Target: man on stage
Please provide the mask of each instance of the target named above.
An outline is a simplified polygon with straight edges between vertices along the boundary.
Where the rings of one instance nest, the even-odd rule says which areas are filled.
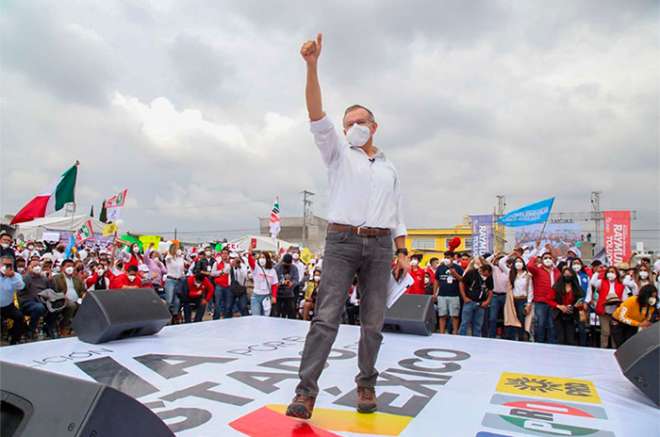
[[[317,384],[336,336],[347,293],[355,274],[359,275],[361,333],[358,354],[359,373],[356,378],[359,413],[370,413],[376,411],[377,407],[374,387],[378,376],[375,364],[382,339],[381,330],[383,325],[389,277],[392,273],[392,240],[396,245],[396,272],[407,272],[409,267],[405,242],[406,229],[402,217],[399,179],[395,167],[373,143],[373,138],[378,126],[372,112],[363,106],[354,105],[346,109],[343,120],[344,135],[340,135],[324,112],[317,70],[318,59],[322,49],[322,35],[318,34],[315,41],[305,42],[300,51],[307,65],[306,101],[313,135],[329,174],[328,230],[325,248],[322,278],[318,292],[315,312],[305,344],[299,372],[300,379],[294,399],[287,409],[286,415],[306,419],[310,418],[319,389]]]

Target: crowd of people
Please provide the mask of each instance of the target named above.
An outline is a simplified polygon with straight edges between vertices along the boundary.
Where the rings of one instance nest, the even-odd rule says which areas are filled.
[[[660,271],[660,260],[653,265],[650,258],[640,257],[618,265],[606,265],[597,259],[588,264],[580,258],[580,249],[571,247],[565,256],[560,256],[556,248],[536,242],[532,247],[517,248],[511,252],[472,257],[467,253],[444,252],[444,259],[432,258],[424,269],[420,267],[421,256],[412,256],[411,273],[415,282],[407,292],[432,295],[436,306],[440,332],[545,343],[616,348],[640,329],[647,328],[658,319],[658,282]]]
[[[9,233],[0,234],[0,308],[4,338],[11,344],[27,341],[72,335],[71,322],[86,293],[91,290],[151,288],[160,296],[171,312],[173,324],[250,315],[309,320],[313,317],[318,287],[322,277],[322,257],[302,262],[300,248],[293,246],[281,253],[230,250],[227,246],[202,245],[185,248],[175,241],[165,251],[121,241],[107,248],[80,246],[71,250],[62,242],[15,241]],[[431,258],[425,267],[421,267],[422,255],[413,253],[410,264],[413,283],[406,293],[431,295],[435,305],[440,333],[504,338],[512,340],[600,347],[617,347],[640,329],[645,329],[657,320],[657,285],[660,263],[642,257],[637,264],[606,265],[594,260],[588,265],[581,260],[579,248],[571,248],[563,258],[550,245],[542,246],[539,241],[535,246],[481,257],[447,251],[443,259]],[[343,323],[359,324],[360,293],[357,276],[347,291]]]

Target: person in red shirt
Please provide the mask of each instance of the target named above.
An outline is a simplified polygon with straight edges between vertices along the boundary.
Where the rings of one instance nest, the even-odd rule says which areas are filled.
[[[423,256],[419,254],[411,255],[410,267],[411,265],[410,272],[409,272],[413,279],[413,284],[406,290],[406,294],[425,294],[425,285],[424,281],[425,275],[425,270],[420,267],[419,264]]]
[[[438,266],[440,262],[438,258],[436,257],[432,257],[426,267],[426,272],[430,277],[431,284],[435,284],[435,273]]]
[[[114,276],[111,281],[110,286],[113,289],[138,288],[142,288],[142,282],[140,277],[138,274],[138,269],[136,265],[132,265],[127,268],[127,272],[119,275]]]
[[[182,293],[182,300],[184,315],[184,319],[185,323],[191,323],[191,318],[192,306],[195,305],[195,317],[194,321],[198,322],[202,321],[207,305],[214,295],[214,289],[213,285],[207,277],[199,272],[194,275],[188,276],[184,282]]]
[[[554,257],[550,251],[546,251],[541,258],[542,263],[540,267],[537,264],[537,257],[532,257],[529,261],[527,266],[530,273],[532,275],[533,285],[532,301],[534,305],[534,341],[541,343],[555,343],[555,332],[552,320],[552,311],[557,305],[554,299],[555,293],[553,286],[560,278],[560,272],[555,266],[555,262]]]

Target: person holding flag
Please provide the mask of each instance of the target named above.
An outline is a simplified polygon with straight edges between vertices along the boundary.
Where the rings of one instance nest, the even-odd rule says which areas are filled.
[[[406,229],[402,215],[400,181],[395,167],[374,143],[374,136],[378,128],[373,112],[361,105],[352,105],[346,109],[343,118],[343,135],[339,134],[323,109],[317,66],[322,47],[322,35],[318,34],[316,40],[304,42],[300,52],[307,65],[306,103],[313,135],[329,177],[329,221],[323,265],[324,273],[319,287],[315,312],[305,343],[299,370],[300,381],[295,391],[296,395],[285,412],[289,416],[306,419],[311,417],[319,387],[317,383],[336,337],[348,290],[356,273],[360,270],[358,287],[361,293],[360,312],[361,332],[358,350],[359,373],[356,378],[358,412],[373,413],[377,408],[375,386],[378,375],[375,365],[382,340],[381,330],[383,326],[389,280],[393,270],[399,275],[408,273],[409,265],[405,243]],[[392,270],[393,239],[397,247],[395,264]]]

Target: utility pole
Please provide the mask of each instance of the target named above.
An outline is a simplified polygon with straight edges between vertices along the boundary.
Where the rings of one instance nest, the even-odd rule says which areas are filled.
[[[302,191],[303,197],[303,214],[302,237],[302,243],[305,248],[307,245],[308,234],[307,229],[309,218],[311,218],[312,213],[311,210],[312,203],[311,197],[316,194],[307,190]]]
[[[497,200],[497,205],[493,219],[493,223],[495,240],[495,251],[503,251],[506,238],[506,228],[503,226],[498,224],[497,220],[504,215],[504,212],[506,208],[506,202],[505,195],[501,194],[496,196]]]
[[[600,196],[602,193],[602,191],[591,191],[591,201],[593,213],[592,214],[592,218],[594,222],[595,230],[595,247],[598,248],[600,243],[601,227],[601,222],[603,219],[600,208]]]

